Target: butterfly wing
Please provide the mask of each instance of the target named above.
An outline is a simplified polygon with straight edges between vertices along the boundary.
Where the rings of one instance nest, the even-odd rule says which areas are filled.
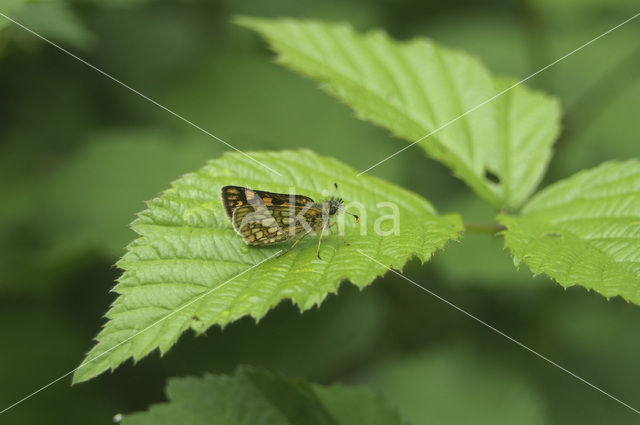
[[[222,199],[225,210],[229,218],[232,218],[234,209],[242,206],[251,205],[257,208],[261,206],[288,206],[292,199],[296,206],[303,206],[315,202],[310,198],[305,196],[276,193],[251,189],[249,188],[237,186],[224,186],[221,190]]]
[[[262,206],[242,205],[235,208],[232,214],[232,222],[235,230],[243,239],[246,244],[254,246],[270,245],[286,241],[292,238],[297,234],[308,229],[294,217],[301,214],[311,228],[316,229],[322,222],[322,211],[311,207],[282,205]]]

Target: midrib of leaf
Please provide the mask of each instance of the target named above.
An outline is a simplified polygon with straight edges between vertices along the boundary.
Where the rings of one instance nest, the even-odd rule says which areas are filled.
[[[510,186],[512,181],[511,166],[509,159],[512,154],[511,147],[511,134],[510,132],[511,128],[510,124],[511,120],[511,112],[509,107],[510,103],[510,96],[506,96],[504,100],[505,106],[505,116],[504,132],[505,138],[503,143],[505,147],[504,158],[502,166],[506,184],[504,186],[503,193],[505,198],[509,199],[511,191],[511,187]]]
[[[388,63],[379,57],[377,50],[371,48],[368,43],[365,42],[360,44],[360,45],[375,61],[384,72],[392,86],[394,86],[399,97],[399,105],[395,105],[404,115],[409,115],[411,119],[418,123],[418,120],[411,115],[407,110],[406,105],[407,104],[406,95],[400,87],[389,68]],[[382,96],[370,90],[367,90],[379,98],[382,98]],[[357,85],[357,80],[352,82]],[[334,34],[331,31],[330,34]],[[340,45],[339,41],[337,44]],[[334,39],[335,35],[333,35]]]
[[[283,176],[276,177],[263,171],[241,155],[230,154],[211,162],[197,172],[185,175],[160,197],[148,203],[149,209],[140,214],[131,227],[142,236],[132,243],[118,265],[125,271],[114,289],[120,295],[106,316],[109,321],[98,337],[98,342],[86,360],[97,359],[79,369],[74,377],[75,382],[88,379],[110,368],[114,368],[131,356],[136,362],[157,347],[163,354],[175,343],[182,332],[189,328],[200,333],[215,324],[223,326],[246,315],[259,319],[283,299],[291,299],[302,311],[321,303],[328,293],[334,293],[343,280],[350,280],[361,288],[387,270],[360,254],[359,249],[391,267],[401,267],[413,254],[425,261],[449,239],[456,238],[463,227],[458,216],[439,217],[428,202],[416,195],[372,177],[355,178],[356,172],[338,161],[320,157],[308,151],[252,152],[255,157],[277,168]],[[319,190],[330,189],[336,180],[340,185],[340,195],[349,200],[360,201],[367,210],[369,234],[361,236],[355,223],[345,220],[345,237],[352,245],[346,248],[335,234],[323,239],[322,261],[317,260],[315,253],[317,239],[304,242],[282,258],[274,259],[252,270],[247,269],[287,246],[252,248],[246,253],[241,252],[244,245],[233,230],[219,199],[220,186],[234,184],[286,193],[291,186],[319,201]],[[371,233],[375,219],[383,214],[376,206],[380,201],[394,201],[401,212],[401,235],[381,237]],[[182,309],[171,317],[116,348],[117,344],[162,318],[164,312]],[[245,274],[224,285],[240,272]]]
[[[457,108],[456,116],[462,116],[466,111],[462,105],[463,103],[458,92],[457,87],[453,82],[450,75],[447,71],[440,49],[434,49],[435,55],[438,61],[443,78],[448,84],[450,90],[453,94],[454,101]],[[467,148],[471,159],[475,157],[474,153],[475,149],[473,144],[471,132],[468,121],[465,116],[460,120],[466,135]],[[466,158],[462,157],[457,157],[461,162],[465,163]]]
[[[402,65],[406,75],[410,77],[416,87],[420,87],[418,91],[420,94],[421,102],[426,110],[428,111],[428,119],[430,120],[426,125],[435,128],[434,122],[436,121],[435,111],[428,97],[428,91],[426,87],[418,77],[415,70],[410,66],[408,60],[403,52],[392,48],[391,51]]]

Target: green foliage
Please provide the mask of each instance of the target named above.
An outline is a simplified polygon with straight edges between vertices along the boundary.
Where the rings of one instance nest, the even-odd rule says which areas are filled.
[[[127,226],[143,203],[182,173],[198,169],[206,158],[217,158],[225,148],[0,17],[2,107],[0,184],[5,208],[0,210],[0,323],[3,346],[0,363],[13,366],[4,373],[0,410],[68,370],[87,348],[87,335],[95,335],[111,297],[106,295],[120,271],[111,266],[134,235]],[[422,33],[441,44],[477,55],[493,74],[523,78],[638,12],[629,0],[533,0],[520,8],[505,0],[478,5],[469,0],[452,5],[450,1],[348,2],[336,0],[303,3],[294,1],[150,2],[143,0],[2,0],[1,12],[17,19],[99,67],[243,150],[311,148],[363,170],[405,145],[391,141],[385,128],[352,118],[346,105],[316,89],[319,79],[304,78],[268,61],[264,46],[253,33],[228,22],[231,15],[314,17],[320,20],[345,20],[358,29],[383,28],[399,40]],[[90,384],[70,387],[60,382],[1,416],[3,423],[38,424],[51,422],[52,412],[63,412],[65,422],[109,424],[114,413],[140,411],[162,399],[161,384],[169,376],[233,373],[238,364],[250,364],[324,383],[370,378],[365,384],[381,391],[410,423],[528,423],[636,424],[637,415],[497,336],[488,336],[477,323],[424,295],[391,273],[361,293],[356,285],[341,285],[339,297],[327,297],[320,308],[300,313],[290,302],[282,303],[257,323],[249,316],[223,329],[213,325],[202,338],[188,331],[167,356],[149,356],[142,367],[125,367]],[[490,233],[496,209],[450,176],[449,169],[426,159],[417,146],[376,168],[372,173],[425,196],[442,212],[463,212],[466,221],[485,225],[486,233],[466,233],[464,242],[451,244],[426,267],[411,261],[404,273],[595,384],[633,406],[640,394],[631,376],[640,375],[639,342],[640,308],[618,297],[608,300],[577,287],[564,290],[532,278],[526,266],[517,271],[500,237]],[[640,86],[637,76],[639,26],[631,22],[526,82],[561,99],[567,113],[545,181],[550,183],[607,160],[637,157],[637,115]],[[442,144],[452,139],[444,130],[424,142]],[[323,61],[341,62],[342,52],[330,50]],[[499,148],[485,162],[505,163]],[[335,387],[327,390],[341,400],[349,398]],[[348,418],[347,423],[374,422],[368,418]],[[320,79],[326,88],[342,87],[336,82]],[[485,97],[498,90],[476,87]],[[453,134],[470,116],[450,126]],[[631,292],[637,279],[619,287]],[[495,101],[470,115],[497,107]],[[242,405],[252,406],[252,396],[245,397]],[[416,42],[389,44],[406,48]],[[439,48],[443,58],[452,51]]]
[[[3,9],[1,12],[7,15],[11,16],[11,14],[22,7],[29,2],[26,0],[5,0],[3,3]],[[10,21],[3,17],[0,17],[0,30],[13,24]]]
[[[488,204],[478,197],[454,196],[437,207],[444,211],[459,211],[464,212],[464,217],[467,228],[462,243],[451,244],[440,254],[435,256],[430,266],[438,270],[446,281],[448,286],[471,289],[475,287],[493,288],[507,290],[513,295],[519,290],[544,290],[547,286],[542,281],[547,279],[543,276],[534,279],[528,270],[515,268],[511,257],[504,247],[504,241],[495,235],[496,227],[492,223],[496,214],[492,206]],[[474,224],[485,226],[484,231],[472,231],[469,226]]]
[[[637,41],[640,36],[640,27],[632,23],[607,35],[578,53],[537,75],[527,82],[560,98],[566,113],[562,119],[563,129],[560,144],[556,147],[547,177],[553,181],[608,160],[637,156],[637,128],[635,114],[640,93],[640,81],[635,74],[627,71],[640,67]],[[622,20],[635,14],[634,5],[624,0],[604,3],[592,0],[535,0],[531,2],[531,26],[523,31],[522,21],[501,13],[484,13],[461,19],[432,19],[428,25],[418,27],[407,33],[428,33],[430,37],[443,43],[477,55],[494,71],[500,75],[527,76],[614,26]],[[549,32],[551,27],[563,30],[561,34]],[[443,207],[439,199],[429,198],[439,206]],[[612,60],[599,60],[595,58],[616,58]]]
[[[556,100],[540,93],[518,86],[471,112],[467,113],[513,85],[513,80],[492,77],[479,61],[468,54],[445,48],[429,40],[419,39],[407,42],[396,42],[379,30],[362,36],[346,25],[297,20],[240,18],[240,24],[255,30],[265,37],[278,54],[278,62],[322,82],[325,89],[351,106],[360,117],[381,125],[400,137],[413,142],[432,132],[437,132],[419,143],[428,154],[447,165],[482,197],[496,207],[515,208],[527,199],[537,186],[545,170],[551,154],[551,147],[559,131],[560,108]]]
[[[2,10],[9,16],[44,37],[63,44],[86,49],[95,41],[93,35],[70,7],[67,1],[58,0],[40,1],[28,1],[10,0],[10,5],[13,10],[8,11]],[[33,36],[17,26],[13,34],[17,37],[33,40]],[[0,16],[0,28],[16,26],[4,18]]]
[[[299,380],[289,379],[253,368],[242,367],[232,376],[217,376],[207,375],[202,378],[188,378],[170,379],[166,389],[169,402],[153,406],[148,411],[124,416],[123,425],[169,424],[184,423],[194,425],[260,424],[267,425],[351,425],[355,424],[382,425],[399,425],[403,424],[395,411],[379,396],[364,388],[351,388],[338,385],[332,386],[322,386]]]
[[[371,370],[365,380],[372,387],[380,391],[391,404],[398,409],[402,417],[414,425],[445,424],[502,425],[541,425],[547,423],[540,395],[530,387],[528,380],[522,375],[482,353],[464,346],[456,346],[425,352],[402,358],[395,357]]]
[[[2,309],[3,319],[0,323],[0,334],[2,335],[4,348],[0,352],[0,360],[3,364],[15,366],[3,369],[0,391],[0,411],[17,400],[19,395],[26,395],[43,385],[43,380],[52,379],[51,370],[62,371],[69,368],[69,361],[81,353],[86,344],[86,335],[69,326],[69,319],[60,315],[61,306],[52,306],[47,303],[40,303],[31,298],[28,303],[16,301],[4,303]],[[110,418],[119,406],[118,401],[99,396],[100,389],[96,388],[80,391],[67,385],[61,385],[54,390],[43,394],[45,402],[53,408],[66,405],[71,400],[83,409],[64,409],[64,423],[83,423],[86,419],[86,412],[90,411],[97,419],[94,423],[106,423],[99,418]],[[1,415],[3,424],[40,424],[48,422],[43,415],[42,409],[34,409],[27,406],[19,406],[27,408],[15,408]],[[45,409],[47,415],[51,415],[51,409]],[[28,366],[28,372],[23,368],[16,365]],[[46,350],[46,361],[42,356]]]
[[[545,273],[565,287],[580,285],[598,292],[607,297],[619,296],[636,304],[640,304],[640,183],[640,163],[636,159],[623,162],[608,162],[590,170],[583,171],[567,179],[554,184],[537,194],[523,209],[519,216],[501,214],[498,220],[508,228],[503,232],[506,244],[511,250],[516,263],[525,262],[535,274]]]
[[[69,279],[63,267],[88,252],[107,257],[107,261],[120,257],[134,235],[128,227],[121,224],[132,220],[143,205],[143,200],[152,198],[166,186],[166,182],[186,171],[201,166],[206,158],[215,156],[223,149],[207,140],[199,139],[176,132],[129,128],[95,133],[83,139],[82,145],[52,170],[43,170],[44,180],[21,180],[15,166],[17,162],[15,156],[9,155],[2,157],[4,193],[6,201],[13,206],[0,212],[0,246],[12,247],[0,260],[0,292],[27,292],[47,288],[52,289]],[[29,262],[38,259],[36,265],[21,264],[21,245],[16,244],[16,233],[11,229],[21,229],[38,242],[39,249],[30,255]],[[33,193],[39,196],[38,202],[33,202]],[[42,276],[42,283],[37,284],[38,276]]]
[[[167,182],[184,172],[202,165],[206,157],[215,155],[221,148],[207,140],[198,140],[179,133],[163,132],[146,129],[122,130],[92,134],[67,162],[62,164],[49,176],[44,199],[47,215],[43,218],[44,230],[52,240],[64,240],[51,246],[49,255],[59,261],[63,254],[81,250],[76,247],[86,247],[103,250],[112,257],[122,256],[124,248],[134,235],[123,223],[132,220],[136,213],[143,205],[143,200],[152,198],[165,187]],[[91,179],[91,185],[84,184],[87,177]],[[70,211],[74,211],[73,220],[70,219]],[[58,199],[65,199],[65,203],[58,203]],[[141,175],[140,169],[146,170]]]
[[[108,369],[113,369],[131,356],[137,361],[156,348],[165,354],[187,328],[200,333],[215,324],[223,326],[247,315],[259,319],[283,299],[290,299],[303,311],[321,303],[328,293],[336,292],[341,281],[349,280],[361,289],[388,270],[362,255],[361,251],[387,265],[400,269],[414,254],[424,263],[449,240],[457,238],[463,227],[458,215],[438,216],[432,206],[421,197],[372,176],[357,177],[354,170],[336,160],[319,156],[309,151],[279,151],[275,152],[256,152],[249,154],[282,174],[278,176],[241,154],[231,154],[210,162],[197,172],[185,175],[159,197],[148,203],[149,209],[141,213],[130,227],[143,237],[132,243],[117,265],[125,271],[114,290],[120,295],[106,316],[110,320],[97,337],[98,343],[87,356],[83,366],[74,374],[74,383],[87,380]],[[220,187],[231,184],[285,193],[293,186],[296,192],[320,201],[337,180],[340,194],[347,202],[358,201],[363,210],[353,209],[361,218],[360,224],[346,218],[343,227],[349,246],[345,246],[335,234],[324,238],[322,246],[323,261],[316,257],[316,241],[309,237],[288,254],[278,258],[272,258],[283,246],[248,248],[234,232],[220,202]],[[399,233],[383,236],[376,232],[376,224],[388,232],[389,222],[382,219],[391,212],[381,202],[394,202],[400,210]],[[162,319],[161,324],[138,333]],[[223,283],[219,290],[212,290]]]

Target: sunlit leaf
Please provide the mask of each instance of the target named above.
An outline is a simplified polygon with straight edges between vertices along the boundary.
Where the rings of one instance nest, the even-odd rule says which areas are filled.
[[[328,294],[336,292],[341,281],[348,280],[362,288],[387,271],[385,267],[370,260],[362,252],[388,266],[401,269],[408,259],[416,255],[424,263],[450,239],[457,239],[463,227],[458,215],[438,216],[432,206],[419,196],[372,176],[356,177],[356,171],[336,160],[319,156],[309,151],[251,152],[253,157],[282,174],[278,176],[239,153],[229,154],[178,180],[158,198],[152,200],[131,226],[141,237],[128,246],[128,251],[117,265],[125,271],[114,290],[120,295],[106,316],[109,320],[97,338],[98,343],[91,351],[74,377],[75,382],[84,381],[118,365],[132,356],[137,361],[158,347],[164,354],[187,328],[199,333],[216,324],[223,326],[247,315],[259,319],[283,299],[289,299],[303,311],[320,304]],[[335,181],[339,184],[339,195],[346,200],[346,209],[362,216],[358,224],[349,216],[339,215],[349,246],[344,245],[335,233],[326,237],[322,245],[322,260],[316,257],[317,238],[308,238],[287,255],[272,257],[288,245],[249,249],[234,231],[220,200],[220,187],[230,184],[283,193],[294,187],[295,193],[307,195],[318,201],[329,195]],[[386,218],[393,210],[385,201],[398,208],[398,232],[384,236],[381,232],[391,232],[393,222]]]
[[[595,168],[578,173],[545,189],[535,196],[524,208],[520,216],[500,215],[498,220],[508,228],[504,233],[506,246],[510,248],[516,263],[523,262],[536,274],[545,273],[565,287],[580,285],[598,292],[607,297],[619,296],[636,304],[640,304],[640,163],[636,159],[623,162],[607,162]]]
[[[369,120],[390,130],[396,135],[411,142],[419,140],[431,132],[436,132],[419,143],[429,155],[446,164],[481,196],[497,207],[516,208],[535,190],[545,170],[551,154],[551,147],[559,131],[560,108],[556,100],[539,92],[531,91],[520,85],[507,91],[516,81],[493,77],[477,59],[465,53],[446,48],[426,39],[398,42],[388,37],[384,32],[376,31],[363,35],[357,34],[347,25],[285,19],[276,20],[240,18],[239,23],[257,31],[267,39],[278,55],[278,61],[299,72],[322,82],[325,89],[351,106],[361,118]],[[495,95],[504,91],[502,95],[489,102]]]

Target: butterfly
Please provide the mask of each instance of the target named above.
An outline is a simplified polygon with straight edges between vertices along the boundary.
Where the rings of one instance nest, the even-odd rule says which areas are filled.
[[[301,235],[282,255],[286,254],[308,235],[320,233],[320,237],[317,249],[317,255],[320,260],[320,248],[325,231],[330,230],[333,226],[337,226],[336,222],[330,223],[331,217],[344,211],[343,207],[344,203],[343,199],[332,197],[318,204],[309,197],[301,195],[274,193],[237,186],[224,186],[221,190],[222,202],[226,212],[232,223],[235,230],[243,239],[246,244],[252,246],[267,246],[291,240],[297,235]],[[346,212],[354,217],[358,223],[359,216]],[[344,239],[338,229],[338,233],[345,244]]]

